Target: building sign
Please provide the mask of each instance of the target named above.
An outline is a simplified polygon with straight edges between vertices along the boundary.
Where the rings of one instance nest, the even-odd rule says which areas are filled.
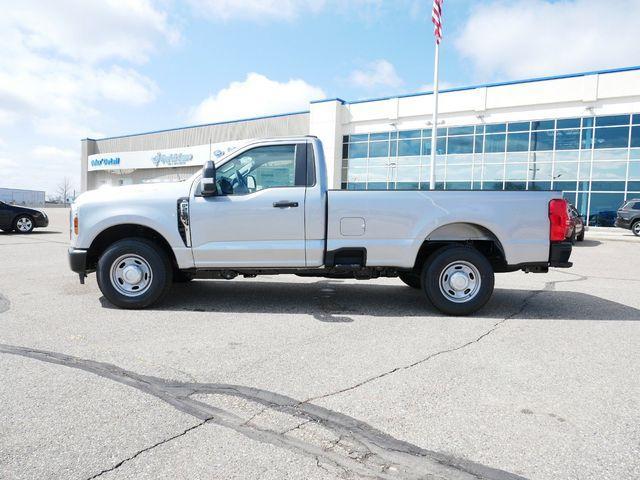
[[[189,166],[201,166],[210,159],[215,160],[233,151],[248,141],[244,140],[202,145],[172,149],[97,154],[88,156],[88,171],[105,170],[144,169],[171,168]]]

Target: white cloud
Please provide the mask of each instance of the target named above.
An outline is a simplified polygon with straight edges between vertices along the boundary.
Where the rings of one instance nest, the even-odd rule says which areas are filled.
[[[640,31],[637,27],[637,19],[640,15],[640,3],[636,0],[621,0],[614,2],[604,2],[597,0],[566,0],[556,1],[532,0],[482,2],[475,6],[468,20],[455,40],[455,46],[462,55],[470,60],[480,76],[508,78],[567,73],[602,68],[635,65],[640,57]]]
[[[243,82],[232,82],[229,86],[210,96],[192,109],[191,116],[193,121],[200,123],[219,121],[304,110],[308,109],[309,101],[322,99],[326,97],[322,89],[311,85],[300,79],[292,79],[286,82],[277,82],[257,73],[249,73]]]
[[[370,63],[366,69],[359,69],[355,70],[350,74],[349,79],[350,83],[359,87],[370,89],[382,86],[387,87],[398,87],[404,83],[398,75],[393,64],[386,60],[381,59]]]
[[[115,104],[127,107],[143,105],[153,101],[159,92],[156,84],[136,69],[136,65],[145,61],[161,47],[180,41],[178,31],[170,24],[168,14],[160,7],[166,3],[147,0],[59,0],[53,1],[31,0],[0,0],[0,30],[2,37],[0,44],[0,122],[3,138],[11,140],[0,155],[4,158],[3,182],[12,180],[17,188],[45,188],[50,191],[63,175],[72,175],[77,181],[79,138],[102,135],[96,126],[106,120],[101,111],[104,104]],[[48,151],[34,145],[34,138],[51,144]]]
[[[283,20],[289,20],[299,17],[304,14],[311,13],[311,14],[330,9],[334,13],[355,11],[359,14],[366,16],[381,9],[384,0],[251,0],[188,0],[194,11],[211,19],[224,21],[232,19],[263,21],[272,19]]]

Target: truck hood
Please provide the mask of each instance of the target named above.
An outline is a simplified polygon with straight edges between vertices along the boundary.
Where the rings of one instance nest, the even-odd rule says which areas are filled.
[[[103,187],[86,192],[77,197],[74,203],[78,207],[92,203],[107,203],[116,200],[120,202],[125,201],[152,200],[175,199],[189,195],[192,182],[190,178],[186,180],[178,182],[142,184],[113,187]]]

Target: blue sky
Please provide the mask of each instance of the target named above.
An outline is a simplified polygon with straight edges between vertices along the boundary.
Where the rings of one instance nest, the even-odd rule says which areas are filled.
[[[431,1],[409,0],[56,0],[0,0],[2,41],[0,55],[0,186],[45,189],[52,194],[64,176],[69,176],[78,187],[80,138],[111,136],[221,120],[307,109],[308,101],[332,96],[350,100],[430,90],[433,76],[433,37],[430,16]],[[447,87],[640,64],[640,34],[635,22],[640,16],[640,1],[551,0],[445,0],[440,82]]]

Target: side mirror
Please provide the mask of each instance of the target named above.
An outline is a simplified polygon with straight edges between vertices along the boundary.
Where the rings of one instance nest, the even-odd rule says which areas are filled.
[[[201,185],[201,195],[204,197],[214,196],[217,194],[216,175],[216,170],[215,165],[213,161],[207,161],[204,166],[202,170]]]
[[[251,175],[247,175],[246,180],[245,178],[247,188],[248,188],[250,192],[253,192],[256,188],[256,182],[255,177],[254,177]]]

